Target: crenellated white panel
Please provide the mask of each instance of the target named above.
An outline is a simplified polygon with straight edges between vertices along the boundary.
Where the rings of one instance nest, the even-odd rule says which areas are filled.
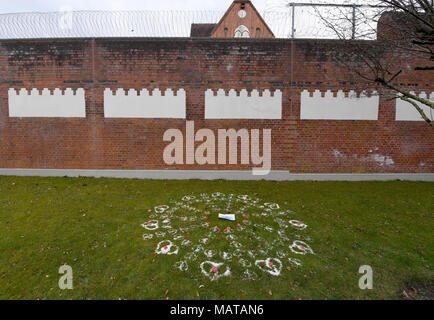
[[[76,90],[76,92],[69,88],[63,91],[57,88],[52,93],[47,89],[43,89],[41,95],[38,89],[32,89],[30,93],[25,89],[20,89],[18,95],[15,89],[11,88],[9,91],[9,117],[53,117],[76,118],[86,118],[85,103],[85,94],[84,89],[80,88]]]
[[[396,121],[424,121],[420,114],[413,105],[409,103],[398,98],[396,101]],[[423,110],[425,114],[429,119],[433,120],[434,112],[431,108],[421,103],[415,101],[419,107]],[[431,93],[430,98],[425,92],[421,92],[418,96],[421,98],[427,99],[434,102],[434,92]],[[414,91],[410,93],[415,94]]]
[[[276,90],[273,97],[269,90],[264,90],[262,96],[260,96],[258,90],[253,90],[250,97],[246,89],[240,90],[240,94],[238,97],[235,90],[231,89],[227,97],[223,89],[219,89],[216,96],[211,89],[208,89],[205,94],[205,118],[208,119],[282,119],[282,93],[280,90]]]
[[[125,89],[118,89],[114,95],[111,89],[106,88],[104,92],[104,113],[106,118],[175,118],[186,119],[186,94],[184,89],[178,89],[176,96],[172,89],[166,89],[164,97],[159,89],[154,89],[151,96],[147,89],[143,89],[139,92],[131,88],[125,95]]]
[[[308,91],[304,90],[301,94],[301,119],[312,120],[378,120],[379,100],[379,96],[374,92],[370,97],[363,91],[358,98],[354,91],[350,91],[347,98],[342,90],[338,91],[335,98],[330,90],[326,91],[323,98],[320,91],[316,90],[311,98]]]

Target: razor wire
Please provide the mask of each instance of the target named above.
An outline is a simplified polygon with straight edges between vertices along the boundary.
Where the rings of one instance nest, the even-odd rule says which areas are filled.
[[[199,23],[218,23],[226,11],[148,11],[68,11],[60,12],[0,14],[0,39],[29,39],[52,38],[91,38],[124,37],[190,37],[191,25]],[[337,38],[336,34],[326,26],[318,15],[319,10],[323,10],[327,8],[295,4],[282,11],[265,11],[262,15],[264,19],[277,38]],[[375,34],[366,32],[367,27],[361,21],[357,21],[357,39],[374,39]],[[351,8],[333,8],[339,10],[338,14],[352,14]],[[376,25],[369,25],[370,30],[376,30]],[[351,30],[350,24],[347,30]]]

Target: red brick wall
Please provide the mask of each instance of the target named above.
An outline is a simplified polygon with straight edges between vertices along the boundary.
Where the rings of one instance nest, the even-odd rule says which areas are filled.
[[[167,143],[163,142],[163,133],[169,128],[179,128],[185,131],[185,121],[169,119],[104,119],[103,92],[105,88],[185,88],[187,95],[187,120],[195,120],[195,128],[221,129],[225,128],[272,129],[272,170],[289,170],[294,173],[314,172],[318,173],[407,172],[433,172],[433,131],[423,122],[394,122],[395,102],[385,97],[380,99],[379,121],[329,121],[300,120],[300,91],[305,90],[349,90],[367,87],[363,83],[333,62],[332,56],[350,44],[329,40],[292,40],[263,39],[259,40],[213,39],[206,40],[178,39],[117,39],[103,40],[76,39],[70,40],[0,41],[0,168],[75,169],[181,169],[185,170],[212,169],[249,169],[244,165],[208,166],[189,165],[167,166],[163,160],[163,151]],[[280,89],[283,93],[283,120],[204,120],[204,92],[208,89]],[[8,118],[8,90],[12,88],[85,88],[87,119],[33,118]],[[411,70],[412,61],[406,61],[409,66],[401,77],[402,84],[416,91],[434,91],[433,82],[427,74],[414,74]],[[372,159],[373,154],[393,158],[394,165],[380,164]],[[383,42],[366,43],[380,55],[386,55]],[[398,60],[406,57],[394,56]]]

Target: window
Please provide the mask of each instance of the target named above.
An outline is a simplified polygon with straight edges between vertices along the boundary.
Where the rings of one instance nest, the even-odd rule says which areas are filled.
[[[226,26],[224,29],[224,34],[226,38],[228,35],[228,29]]]
[[[256,36],[259,37],[261,32],[261,30],[258,26],[258,28],[256,28]]]
[[[237,38],[250,38],[250,34],[249,30],[246,26],[242,25],[241,25],[235,30],[235,33],[234,37]]]

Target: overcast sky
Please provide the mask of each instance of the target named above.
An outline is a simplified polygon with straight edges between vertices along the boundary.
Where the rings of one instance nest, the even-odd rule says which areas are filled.
[[[44,12],[63,11],[68,7],[75,11],[84,10],[220,10],[225,11],[234,0],[0,0],[0,13],[35,12]],[[285,4],[289,2],[339,3],[360,3],[377,2],[374,0],[251,0],[260,13],[267,9],[271,11],[280,11],[285,10]]]
[[[62,7],[69,6],[76,10],[163,10],[226,10],[232,2],[232,0],[144,0],[0,0],[0,13],[31,12],[42,12],[61,11]],[[265,4],[268,0],[252,0],[253,3],[261,13],[265,8]]]

